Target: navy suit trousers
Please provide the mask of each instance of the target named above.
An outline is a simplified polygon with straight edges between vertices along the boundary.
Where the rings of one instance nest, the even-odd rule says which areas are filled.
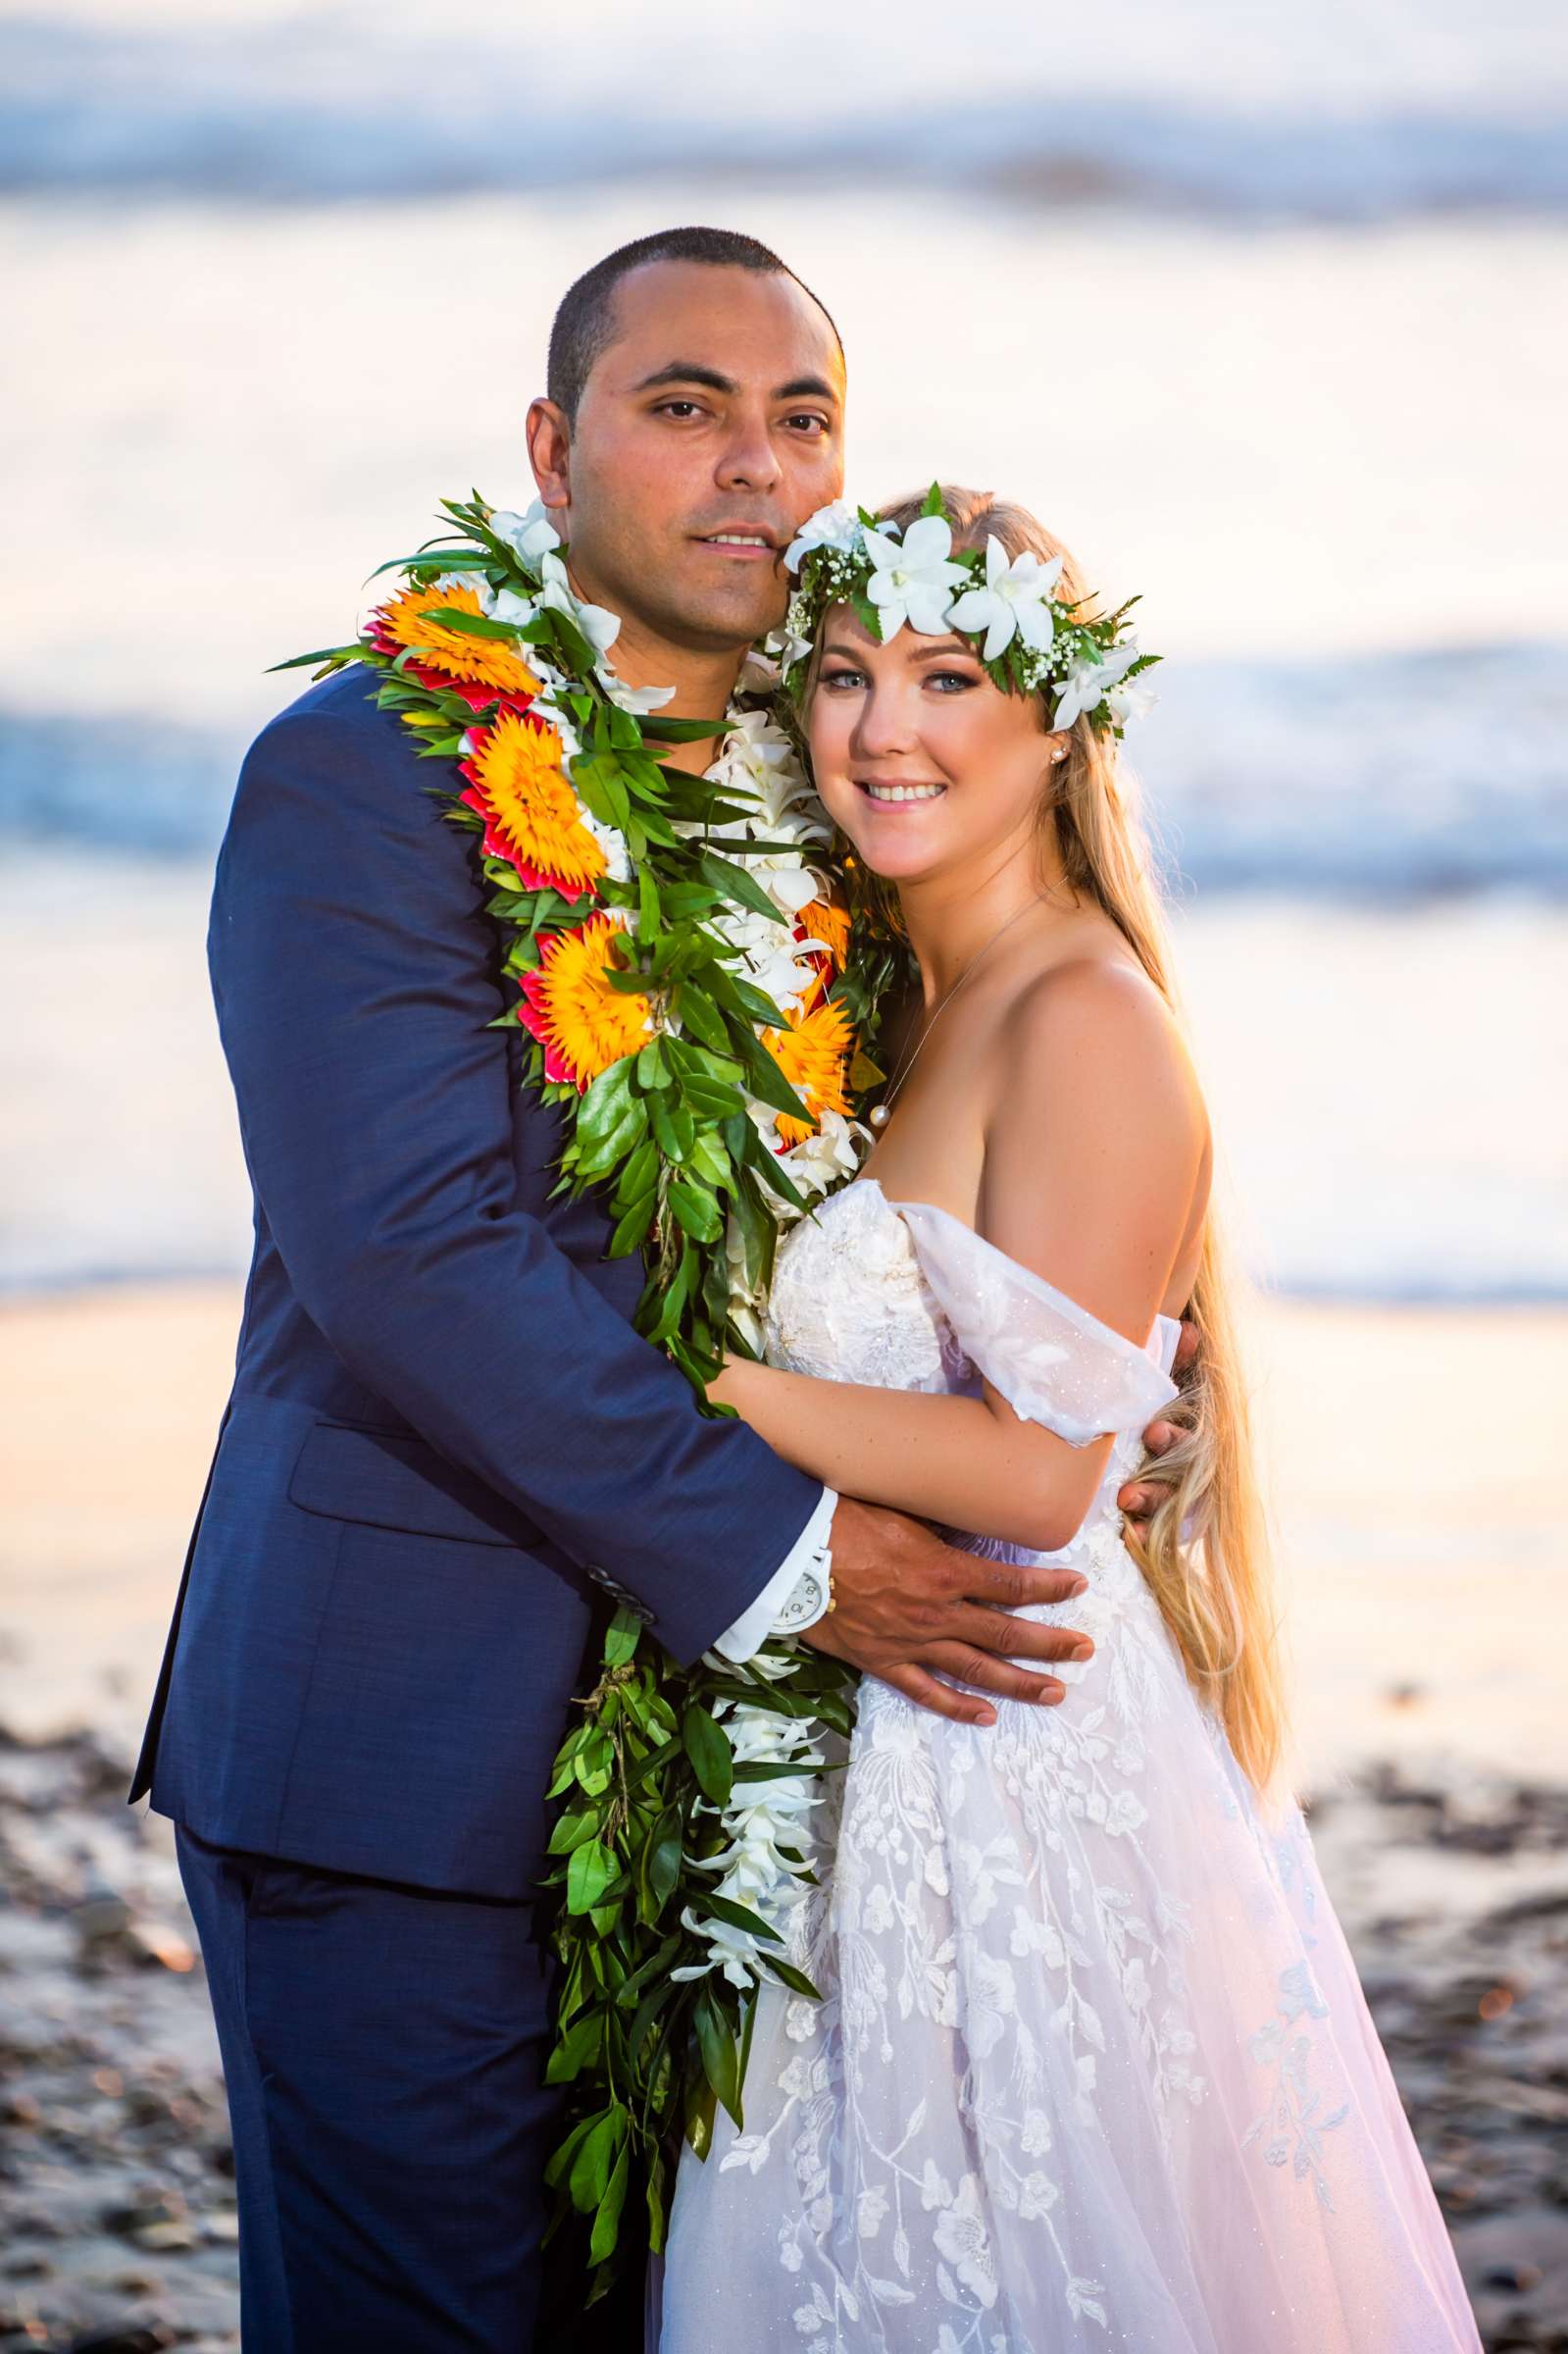
[[[541,2234],[547,2212],[542,2171],[555,2130],[556,2099],[540,2082],[548,2036],[548,1971],[529,1902],[468,1896],[365,1878],[212,1845],[177,1827],[178,1862],[202,1947],[227,2078],[235,2151],[245,2354],[530,2354],[538,2313]]]

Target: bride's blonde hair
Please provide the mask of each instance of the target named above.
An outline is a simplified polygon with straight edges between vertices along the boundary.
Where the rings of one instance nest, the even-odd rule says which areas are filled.
[[[1201,1259],[1186,1313],[1199,1332],[1199,1351],[1167,1416],[1183,1434],[1160,1460],[1160,1477],[1172,1482],[1143,1538],[1129,1528],[1129,1543],[1178,1646],[1193,1688],[1221,1718],[1239,1766],[1261,1794],[1275,1784],[1285,1751],[1286,1713],[1272,1566],[1235,1327],[1236,1286],[1211,1208],[1205,1220]],[[1133,782],[1113,739],[1096,734],[1086,715],[1069,730],[1067,757],[1049,770],[1039,826],[1054,842],[1068,885],[1115,923],[1166,1002],[1177,1008],[1165,916]],[[1070,553],[1021,506],[944,484],[941,497],[957,550],[974,550],[994,535],[1012,559],[1024,552],[1064,560],[1059,594],[1082,601],[1087,593]],[[877,918],[901,934],[895,892],[860,868],[855,877]],[[923,510],[920,497],[885,505],[880,516],[906,531]]]

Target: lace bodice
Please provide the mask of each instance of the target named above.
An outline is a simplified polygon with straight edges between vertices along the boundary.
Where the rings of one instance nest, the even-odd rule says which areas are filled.
[[[909,1390],[976,1394],[988,1379],[1021,1417],[1036,1420],[1078,1447],[1110,1430],[1119,1435],[1079,1542],[1113,1511],[1115,1495],[1140,1452],[1141,1431],[1177,1391],[1168,1374],[1180,1325],[1162,1314],[1142,1351],[942,1209],[924,1203],[890,1203],[875,1179],[862,1179],[845,1188],[790,1230],[779,1251],[766,1324],[766,1354],[771,1363],[823,1378]]]

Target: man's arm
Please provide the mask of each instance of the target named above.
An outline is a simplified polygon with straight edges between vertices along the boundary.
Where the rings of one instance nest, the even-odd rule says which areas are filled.
[[[247,762],[219,872],[210,947],[220,1022],[257,1194],[302,1305],[347,1366],[442,1453],[517,1505],[576,1561],[603,1565],[651,1609],[659,1637],[678,1658],[692,1659],[763,1589],[817,1508],[822,1490],[737,1424],[701,1416],[683,1376],[640,1338],[517,1203],[508,1056],[490,1024],[502,1010],[495,947],[465,833],[444,821],[392,719],[340,697],[335,707],[287,713],[259,740]]]

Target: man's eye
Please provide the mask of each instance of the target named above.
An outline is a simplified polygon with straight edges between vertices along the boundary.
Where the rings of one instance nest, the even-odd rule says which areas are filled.
[[[659,405],[659,413],[673,415],[679,412],[683,416],[695,416],[702,413],[700,404],[690,400],[672,400]]]
[[[829,420],[814,413],[798,413],[786,418],[785,422],[790,428],[801,430],[814,436],[820,437],[826,435],[829,429]]]

